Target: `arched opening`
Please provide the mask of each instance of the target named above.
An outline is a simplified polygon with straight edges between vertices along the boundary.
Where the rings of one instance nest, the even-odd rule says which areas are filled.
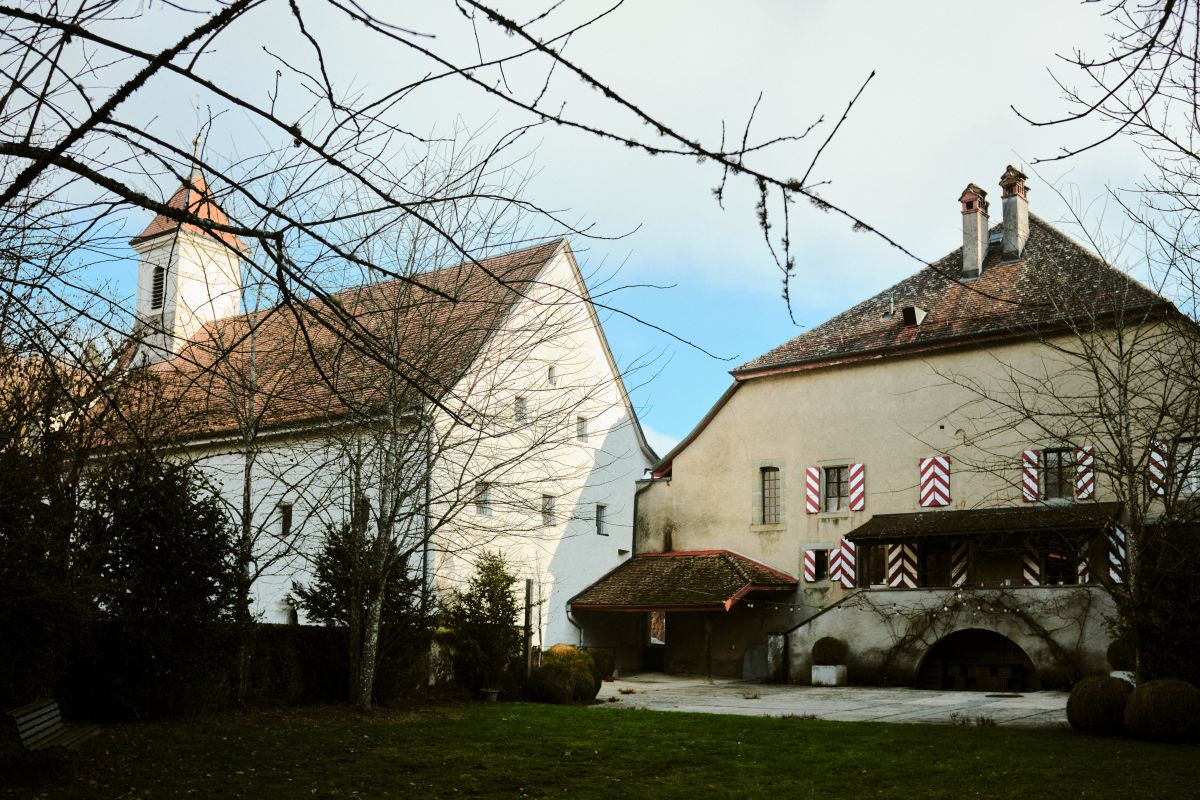
[[[926,654],[917,673],[916,688],[994,692],[1038,691],[1039,687],[1038,675],[1032,661],[1020,646],[1003,635],[985,629],[967,629],[954,632],[939,640]]]

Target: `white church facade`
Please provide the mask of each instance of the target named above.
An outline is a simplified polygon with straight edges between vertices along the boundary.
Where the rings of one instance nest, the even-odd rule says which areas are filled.
[[[195,463],[222,498],[233,521],[253,545],[254,611],[264,622],[305,621],[292,602],[292,582],[308,583],[312,560],[328,531],[362,517],[393,532],[411,572],[443,597],[470,577],[477,554],[500,551],[517,577],[534,581],[534,643],[581,642],[581,632],[568,613],[567,600],[630,555],[635,482],[657,458],[644,437],[570,245],[561,240],[256,310],[249,309],[243,279],[251,250],[236,237],[158,216],[130,243],[139,256],[134,367],[153,377],[172,452]],[[169,203],[222,226],[228,222],[196,170]]]

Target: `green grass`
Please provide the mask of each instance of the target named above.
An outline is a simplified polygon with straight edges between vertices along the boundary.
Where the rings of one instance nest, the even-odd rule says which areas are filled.
[[[433,797],[706,798],[1043,798],[1190,798],[1200,794],[1200,748],[1089,738],[1062,731],[872,723],[848,723],[519,704],[470,704],[362,714],[336,707],[227,714],[181,722],[110,726],[69,764],[51,764],[0,785],[0,795],[22,798],[337,798]]]

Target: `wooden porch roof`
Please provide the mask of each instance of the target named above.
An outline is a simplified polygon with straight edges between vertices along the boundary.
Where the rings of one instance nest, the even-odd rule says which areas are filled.
[[[1006,533],[1025,533],[1099,530],[1119,518],[1123,504],[1110,502],[1052,505],[1041,503],[1028,506],[950,511],[944,510],[910,513],[876,515],[845,537],[858,544],[866,544]]]

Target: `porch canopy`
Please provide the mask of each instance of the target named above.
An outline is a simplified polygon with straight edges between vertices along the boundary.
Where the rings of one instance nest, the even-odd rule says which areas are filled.
[[[945,538],[1007,533],[1071,532],[1094,532],[1117,520],[1122,510],[1121,503],[1079,503],[1058,505],[1041,504],[1019,507],[907,513],[876,515],[846,536],[857,545],[909,542]]]
[[[622,563],[571,599],[568,603],[572,610],[622,612],[671,611],[727,611],[743,598],[750,596],[794,591],[797,586],[797,579],[742,555],[726,550],[697,551],[640,554]]]

